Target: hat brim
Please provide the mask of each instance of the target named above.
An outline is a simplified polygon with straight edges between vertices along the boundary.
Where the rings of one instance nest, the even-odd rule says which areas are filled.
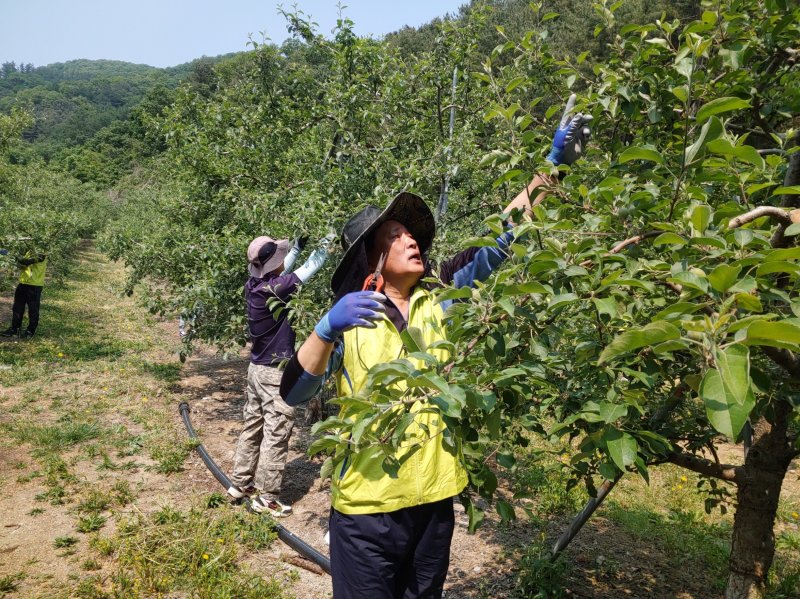
[[[423,199],[417,195],[409,192],[400,192],[376,219],[357,237],[346,251],[333,274],[331,281],[331,288],[335,294],[340,295],[344,292],[354,291],[355,289],[341,290],[342,285],[356,275],[365,278],[369,273],[350,273],[356,262],[356,258],[363,249],[364,240],[384,223],[391,220],[399,222],[404,225],[415,239],[423,255],[427,253],[432,243],[435,233],[435,222],[432,212]]]
[[[270,273],[274,271],[279,267],[283,265],[290,248],[290,244],[289,240],[276,240],[276,249],[274,254],[270,257],[268,261],[261,265],[260,267],[252,262],[248,264],[248,271],[251,276],[257,278],[263,278]]]

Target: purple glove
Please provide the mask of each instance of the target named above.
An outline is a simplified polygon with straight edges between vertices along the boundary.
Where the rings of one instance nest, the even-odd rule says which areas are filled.
[[[360,326],[368,328],[376,328],[375,321],[380,320],[385,310],[383,303],[386,299],[384,295],[376,292],[368,291],[357,291],[345,295],[334,305],[332,309],[323,316],[314,329],[317,334],[322,340],[331,343],[345,331]]]
[[[572,94],[569,98],[559,125],[554,136],[551,150],[547,159],[557,166],[561,164],[571,164],[581,157],[586,144],[590,136],[590,130],[588,125],[594,118],[590,115],[584,115],[580,113],[570,116],[575,105],[576,95]]]

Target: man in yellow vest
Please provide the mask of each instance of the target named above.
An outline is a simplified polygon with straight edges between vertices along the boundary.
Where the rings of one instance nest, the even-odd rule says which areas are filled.
[[[427,431],[426,440],[399,468],[395,479],[387,475],[381,467],[380,450],[356,452],[334,469],[331,482],[332,504],[329,522],[333,599],[437,599],[442,596],[454,526],[453,499],[469,482],[461,457],[447,450],[442,443],[442,418],[422,410],[415,421],[420,431]],[[434,217],[423,199],[411,193],[399,193],[384,211],[370,205],[346,222],[341,238],[345,253],[332,278],[332,288],[338,300],[287,364],[281,383],[281,395],[290,406],[309,399],[318,388],[326,371],[334,373],[339,396],[357,394],[366,382],[369,368],[404,355],[400,332],[411,326],[421,332],[427,345],[445,338],[444,305],[435,301],[429,289],[419,282],[432,274],[426,257],[435,233]],[[514,233],[509,228],[492,247],[471,248],[442,263],[437,274],[442,283],[462,287],[486,278],[505,258]],[[589,133],[590,116],[571,114],[575,99],[571,96],[548,157],[554,164],[570,163],[579,157]],[[507,205],[506,212],[531,210],[530,195],[550,183],[547,177],[538,176]],[[383,292],[362,290],[366,278],[381,264]]]
[[[47,260],[46,255],[27,252],[23,257],[16,260],[21,269],[21,274],[15,292],[12,310],[12,320],[10,328],[0,333],[1,337],[8,337],[19,336],[25,338],[33,337],[38,326],[42,291],[44,283]],[[22,323],[26,306],[28,310],[28,325],[26,329],[22,330]]]

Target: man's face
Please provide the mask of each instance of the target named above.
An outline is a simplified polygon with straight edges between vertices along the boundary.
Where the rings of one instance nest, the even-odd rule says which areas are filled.
[[[414,277],[416,282],[424,272],[424,266],[420,249],[415,239],[405,226],[397,221],[390,220],[382,224],[376,231],[374,235],[375,244],[369,260],[373,269],[376,265],[381,253],[386,252],[386,259],[381,272],[386,280],[395,277]]]

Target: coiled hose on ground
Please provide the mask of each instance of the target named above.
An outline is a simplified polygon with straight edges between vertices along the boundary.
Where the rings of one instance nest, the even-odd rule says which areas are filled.
[[[327,574],[331,573],[330,559],[316,550],[300,538],[276,522],[278,538],[301,555],[320,567]],[[200,442],[195,448],[208,469],[220,484],[227,490],[231,488],[233,484],[224,472],[223,473]],[[190,438],[195,440],[199,440],[192,426],[189,415],[190,408],[187,402],[180,402],[179,411]]]

